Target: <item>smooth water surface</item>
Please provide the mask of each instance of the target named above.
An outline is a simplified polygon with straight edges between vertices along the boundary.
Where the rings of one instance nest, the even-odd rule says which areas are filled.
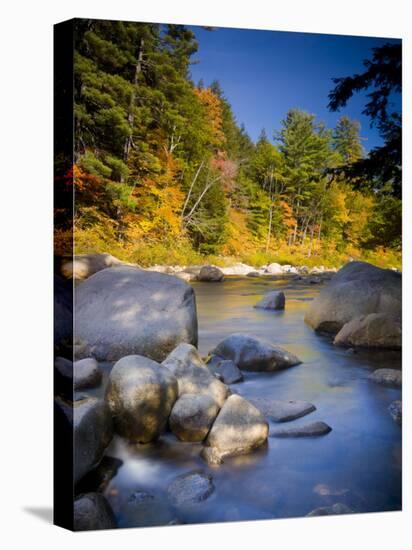
[[[315,508],[342,502],[358,513],[401,509],[401,430],[388,413],[388,406],[394,399],[400,399],[400,391],[379,386],[368,380],[368,375],[377,368],[400,368],[400,354],[393,352],[353,352],[333,346],[330,337],[316,335],[303,321],[305,310],[321,287],[290,279],[240,278],[232,277],[221,283],[194,283],[199,317],[199,350],[204,356],[222,339],[234,332],[246,333],[283,346],[300,357],[301,365],[276,373],[245,373],[245,381],[234,385],[232,389],[247,398],[258,396],[309,401],[318,408],[315,412],[282,426],[298,426],[321,419],[332,427],[332,432],[325,436],[313,438],[285,439],[269,438],[267,446],[247,455],[227,459],[221,467],[209,468],[200,457],[201,444],[180,443],[172,434],[167,434],[156,443],[148,445],[131,445],[116,437],[106,454],[122,459],[124,463],[104,491],[117,516],[120,527],[182,523],[227,521],[304,516]],[[208,499],[179,510],[171,508],[167,497],[167,487],[176,476],[194,469],[212,473],[215,491]],[[274,289],[284,289],[286,296],[286,309],[282,313],[252,308],[263,294]],[[145,490],[148,494],[137,504],[135,495],[144,495]]]

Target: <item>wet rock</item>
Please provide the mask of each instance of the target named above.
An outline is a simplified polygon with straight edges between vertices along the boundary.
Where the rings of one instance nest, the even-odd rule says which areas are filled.
[[[243,376],[241,372],[234,362],[230,360],[223,360],[218,363],[217,368],[217,373],[221,375],[222,379],[225,384],[232,384],[237,383],[243,381]]]
[[[389,387],[393,387],[402,388],[402,371],[394,369],[384,368],[383,369],[379,369],[373,372],[369,377],[373,381],[379,384],[384,385]]]
[[[222,455],[221,454],[216,448],[210,447],[204,447],[202,450],[200,455],[205,461],[209,466],[217,466],[223,463]]]
[[[75,490],[79,493],[84,493],[96,491],[103,492],[107,487],[111,480],[117,473],[120,468],[123,464],[123,461],[117,458],[105,455],[97,467],[84,476],[81,481],[77,485]]]
[[[297,427],[292,427],[280,430],[277,430],[270,433],[270,437],[282,438],[307,437],[312,437],[325,435],[332,431],[332,428],[324,422],[318,421],[305,425]]]
[[[75,361],[73,365],[74,383],[74,390],[81,390],[91,388],[98,386],[101,382],[102,378],[102,374],[99,369],[97,361],[93,358],[86,358],[81,360]]]
[[[146,443],[156,439],[165,429],[172,408],[178,396],[177,380],[170,371],[161,365],[145,357],[136,355],[131,355],[123,358],[116,363],[110,373],[106,394],[106,399],[113,416],[115,429],[119,434],[136,443]]]
[[[313,404],[308,402],[291,400],[287,401],[277,400],[266,398],[254,397],[256,398],[250,398],[251,403],[255,405],[265,416],[276,422],[284,422],[291,421],[304,416],[316,410],[316,408]]]
[[[178,393],[179,397],[185,394],[201,394],[210,396],[215,400],[219,407],[222,406],[227,396],[227,388],[222,382],[215,378],[201,358],[195,347],[188,344],[180,344],[177,348],[172,351],[162,364],[165,367],[170,370],[176,378],[178,383]]]
[[[77,280],[83,280],[104,269],[124,265],[130,265],[122,261],[107,253],[101,254],[92,254],[76,255],[72,258],[63,259],[61,263],[61,273],[65,278],[69,279],[73,278]]]
[[[73,393],[73,362],[63,357],[56,356],[54,363],[54,370],[55,382],[56,394],[72,399]]]
[[[280,291],[274,291],[265,295],[254,307],[256,308],[278,310],[283,310],[285,307],[285,296],[284,292]]]
[[[135,490],[129,497],[122,507],[122,516],[127,526],[136,527],[148,527],[165,525],[169,525],[177,521],[174,514],[163,495],[158,494],[142,490]]]
[[[172,432],[182,441],[189,441],[196,442],[203,441],[206,437],[214,420],[218,414],[219,408],[217,404],[213,398],[207,395],[197,394],[183,394],[176,402],[171,412],[169,420],[169,425]]]
[[[224,277],[224,273],[218,268],[214,266],[208,265],[202,267],[197,277],[198,280],[204,282],[219,282],[223,281]]]
[[[251,271],[245,276],[253,278],[261,276],[264,273],[257,271]]]
[[[74,530],[77,531],[96,530],[105,529],[112,529],[117,527],[115,518],[112,510],[109,504],[103,495],[98,493],[89,493],[81,496],[74,501]]]
[[[336,334],[343,326],[354,318],[375,313],[383,313],[396,318],[401,318],[402,284],[402,278],[400,274],[390,270],[381,269],[366,262],[349,262],[339,271],[312,302],[305,316],[305,320],[314,330],[328,332]]]
[[[307,517],[322,516],[332,515],[351,514],[355,512],[346,505],[342,503],[337,503],[333,505],[325,507],[320,507],[313,510],[307,514]]]
[[[308,280],[309,284],[315,285],[317,284],[321,284],[323,281],[323,279],[319,277],[310,277]]]
[[[96,398],[87,398],[73,403],[73,421],[74,443],[74,478],[76,483],[87,473],[98,465],[102,458],[105,450],[111,441],[113,434],[112,420],[109,408],[104,401]]]
[[[100,361],[115,361],[127,355],[139,354],[161,362],[181,341],[197,344],[197,321],[195,295],[192,287],[176,277],[142,270],[131,267],[120,266],[106,269],[95,274],[76,288],[76,340],[82,341],[82,348],[76,352],[76,358],[93,357]]]
[[[277,275],[281,275],[283,274],[283,270],[281,265],[277,263],[272,263],[268,265],[267,265],[265,269],[265,272],[271,274]]]
[[[169,498],[173,505],[179,508],[199,503],[209,498],[215,489],[211,475],[201,471],[193,471],[179,476],[170,484],[167,491]]]
[[[402,348],[402,332],[400,320],[383,313],[372,313],[366,316],[356,317],[344,325],[335,337],[334,342],[335,345],[377,348],[398,349]]]
[[[235,394],[229,396],[218,415],[210,431],[206,441],[207,446],[213,448],[216,456],[224,457],[247,453],[265,443],[268,436],[268,424],[259,410],[253,405],[241,396]]]
[[[398,425],[402,425],[402,401],[398,400],[396,400],[389,405],[388,410],[393,419]]]
[[[274,371],[300,364],[301,362],[297,357],[279,346],[274,346],[248,335],[237,333],[231,335],[223,340],[211,353],[233,361],[241,370],[256,371]]]

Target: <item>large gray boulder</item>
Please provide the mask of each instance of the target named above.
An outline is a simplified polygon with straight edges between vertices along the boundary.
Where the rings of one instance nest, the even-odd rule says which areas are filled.
[[[259,302],[254,305],[255,308],[266,309],[279,310],[283,310],[285,307],[285,295],[283,291],[272,291],[265,295]]]
[[[368,315],[372,313],[384,313],[397,319],[401,319],[402,291],[402,275],[392,270],[381,269],[366,262],[350,262],[343,267],[321,291],[311,304],[305,316],[305,321],[315,330],[333,333],[337,333],[345,324],[357,317]]]
[[[77,531],[93,530],[108,529],[112,529],[117,527],[115,517],[109,504],[103,495],[98,493],[87,493],[78,497],[74,502],[74,530]]]
[[[235,333],[223,340],[211,353],[226,359],[232,360],[241,370],[254,371],[274,371],[300,364],[301,360],[281,347],[272,345],[245,334]]]
[[[199,394],[184,394],[178,399],[173,407],[169,420],[169,425],[171,430],[181,441],[192,442],[199,442],[205,439],[219,411],[219,407],[215,401],[211,396]]]
[[[101,361],[115,361],[127,355],[134,354],[143,355],[160,362],[182,341],[197,345],[197,320],[195,294],[192,287],[185,282],[175,277],[159,273],[146,271],[130,267],[121,266],[106,269],[97,273],[79,285],[75,291],[76,333],[76,341],[82,344],[77,352],[77,358],[92,356]]]
[[[228,388],[212,374],[207,366],[202,360],[196,348],[189,344],[179,344],[168,356],[163,362],[162,365],[171,371],[176,378],[178,383],[178,391],[179,397],[185,394],[198,394],[207,395],[213,398],[219,407],[222,406],[228,394]]]
[[[265,443],[268,437],[269,427],[267,422],[261,412],[247,400],[237,394],[229,396],[218,415],[210,431],[206,441],[207,446],[202,455],[207,461],[212,455],[214,463],[217,463],[225,457],[230,456],[247,453]]]
[[[116,432],[134,443],[146,443],[156,439],[165,430],[170,413],[178,395],[177,380],[170,371],[159,364],[145,357],[136,355],[130,355],[123,358],[116,363],[111,371],[106,392],[106,400],[111,411]]]
[[[214,266],[208,265],[202,267],[197,277],[198,280],[204,282],[219,282],[223,281],[224,277],[224,273],[218,268]]]
[[[355,318],[348,322],[343,326],[335,337],[334,344],[343,346],[396,349],[402,348],[402,331],[400,319],[395,318],[384,313],[372,313],[367,315]]]
[[[107,253],[88,254],[76,255],[71,258],[64,258],[61,260],[60,269],[61,274],[67,279],[83,280],[100,271],[107,268],[123,265],[129,265],[124,262]]]
[[[105,450],[111,441],[113,436],[112,420],[110,412],[105,401],[92,397],[73,402],[73,427],[74,449],[74,479],[76,483],[87,473],[99,464],[103,456]]]

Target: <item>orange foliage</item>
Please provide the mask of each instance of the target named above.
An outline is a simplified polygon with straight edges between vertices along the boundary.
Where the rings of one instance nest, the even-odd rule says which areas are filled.
[[[222,108],[220,100],[209,88],[195,88],[195,93],[203,105],[206,107],[208,120],[214,136],[215,146],[220,147],[225,141],[225,137],[222,128]]]

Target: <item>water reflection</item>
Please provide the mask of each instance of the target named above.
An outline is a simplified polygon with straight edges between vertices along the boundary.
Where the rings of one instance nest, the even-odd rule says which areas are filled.
[[[369,381],[368,376],[376,367],[400,368],[400,354],[395,352],[353,352],[332,346],[330,338],[317,335],[303,323],[303,317],[308,304],[319,291],[319,286],[306,285],[299,281],[243,278],[231,278],[220,284],[194,283],[199,315],[199,350],[205,356],[221,339],[234,332],[248,333],[285,347],[304,361],[302,365],[275,373],[244,373],[245,381],[235,386],[236,392],[246,397],[271,397],[275,399],[309,401],[316,405],[316,412],[287,424],[296,426],[321,419],[332,427],[332,432],[323,438],[305,439],[269,439],[267,447],[245,456],[228,459],[218,468],[209,469],[199,455],[202,445],[178,442],[170,433],[152,445],[130,445],[119,438],[115,439],[106,454],[122,459],[123,464],[105,492],[117,515],[121,526],[141,525],[145,521],[165,524],[245,520],[303,516],[315,508],[341,502],[358,512],[397,510],[401,508],[401,431],[388,414],[387,407],[394,399],[400,399],[400,390],[381,387]],[[215,490],[211,497],[188,510],[177,512],[171,508],[166,495],[167,486],[179,474],[198,469],[212,472]],[[283,313],[254,309],[253,305],[268,291],[281,288],[286,293],[286,308]],[[131,511],[127,503],[133,491],[146,491],[151,494],[149,515]]]

